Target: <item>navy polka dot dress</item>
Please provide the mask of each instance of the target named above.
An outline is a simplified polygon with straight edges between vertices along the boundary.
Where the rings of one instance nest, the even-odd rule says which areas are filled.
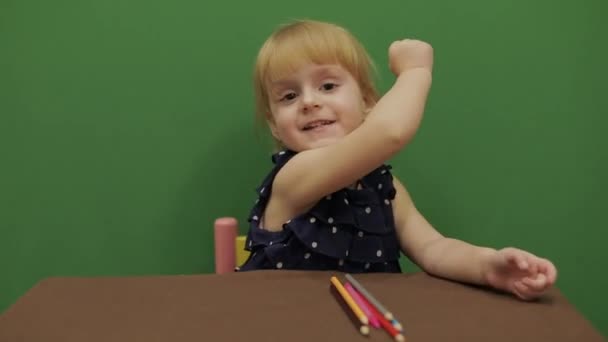
[[[398,260],[400,255],[399,243],[396,236],[391,201],[396,196],[389,165],[384,165],[371,172],[361,180],[359,189],[345,188],[323,198],[307,212],[291,219],[283,224],[283,231],[271,232],[260,228],[260,222],[271,194],[274,178],[278,172],[296,153],[287,149],[272,156],[274,167],[257,190],[259,196],[248,218],[250,225],[245,248],[251,252],[247,261],[240,267],[239,271],[266,269],[333,270],[352,273],[371,272],[401,272]]]

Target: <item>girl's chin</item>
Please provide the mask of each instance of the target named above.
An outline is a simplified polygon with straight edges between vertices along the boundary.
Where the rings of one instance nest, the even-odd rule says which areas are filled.
[[[325,138],[320,138],[313,141],[308,144],[307,143],[308,147],[307,149],[311,149],[323,147],[330,145],[338,141],[340,139],[336,137],[323,137]]]

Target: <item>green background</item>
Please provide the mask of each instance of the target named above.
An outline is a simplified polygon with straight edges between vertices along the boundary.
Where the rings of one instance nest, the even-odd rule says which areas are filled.
[[[480,1],[391,1],[365,2],[312,0],[305,2],[263,1],[174,1],[126,0],[82,1],[0,0],[0,312],[44,277],[59,275],[131,275],[204,273],[213,271],[212,222],[218,216],[235,216],[243,222],[253,201],[254,190],[270,166],[270,143],[255,130],[250,74],[257,49],[275,26],[292,18],[313,18],[343,24],[361,39],[378,65],[380,91],[388,89],[393,79],[386,65],[386,50],[392,40],[410,37],[430,41],[436,52],[434,82],[423,124],[413,144],[391,161],[396,175],[405,182],[419,208],[440,231],[447,235],[492,247],[519,246],[552,259],[559,268],[558,288],[604,334],[608,334],[605,290],[608,286],[605,219],[608,185],[606,64],[607,58],[607,1]]]

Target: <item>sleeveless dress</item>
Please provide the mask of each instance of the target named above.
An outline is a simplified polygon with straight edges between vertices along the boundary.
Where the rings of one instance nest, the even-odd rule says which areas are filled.
[[[391,201],[396,196],[389,165],[382,165],[361,179],[359,189],[344,188],[321,199],[308,211],[284,223],[281,231],[271,232],[260,227],[260,223],[272,191],[272,185],[277,172],[297,153],[286,149],[271,156],[274,166],[257,190],[258,198],[250,213],[248,220],[249,226],[245,249],[251,252],[247,261],[237,270],[244,271],[268,269],[317,270],[333,270],[352,273],[373,272],[402,272],[399,263],[400,249],[395,230]]]

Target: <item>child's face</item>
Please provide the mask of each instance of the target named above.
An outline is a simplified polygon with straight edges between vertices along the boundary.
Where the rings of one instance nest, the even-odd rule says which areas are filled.
[[[272,118],[269,123],[273,135],[286,147],[297,152],[322,147],[332,143],[347,135],[362,123],[367,109],[362,96],[360,88],[355,80],[349,72],[339,65],[321,65],[311,64],[303,67],[294,73],[269,85],[269,99]]]

